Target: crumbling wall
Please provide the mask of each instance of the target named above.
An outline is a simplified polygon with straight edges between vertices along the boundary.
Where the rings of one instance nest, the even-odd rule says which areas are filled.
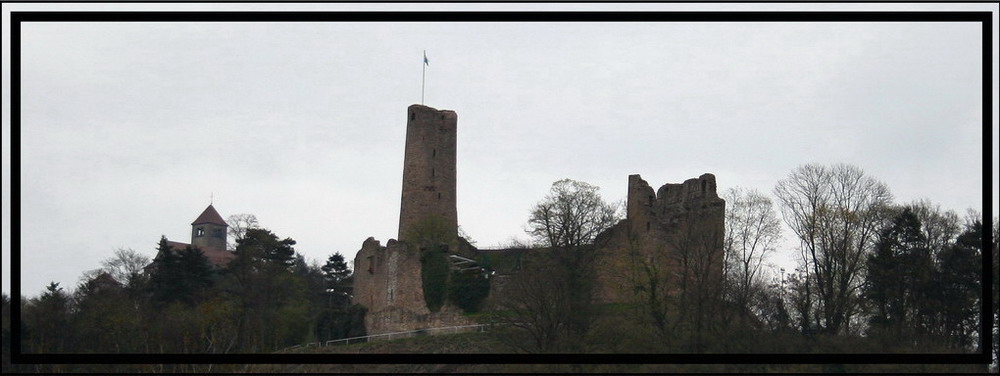
[[[370,236],[363,244],[355,259],[354,286],[353,303],[365,305],[368,309],[365,319],[366,330],[369,335],[427,328],[473,324],[474,322],[463,315],[459,309],[446,305],[438,312],[430,312],[427,308],[424,299],[421,278],[420,251],[404,243],[390,239],[384,247],[379,242]]]
[[[626,207],[626,218],[598,237],[595,242],[598,247],[596,301],[604,303],[633,301],[635,288],[642,278],[643,265],[657,265],[670,272],[670,276],[677,276],[681,267],[682,252],[696,252],[707,256],[707,262],[716,279],[722,278],[722,238],[724,234],[725,201],[717,195],[715,177],[711,174],[704,174],[680,184],[664,184],[655,193],[650,185],[637,174],[628,176],[628,193]]]
[[[417,232],[416,227],[425,226],[420,231],[443,231],[449,247],[459,253],[472,253],[471,246],[457,235],[457,216],[456,197],[457,113],[449,110],[438,110],[427,106],[414,104],[408,107],[398,237],[399,241],[390,239],[384,248],[375,238],[367,238],[355,259],[355,277],[354,302],[367,306],[366,326],[369,334],[374,334],[450,325],[463,325],[471,323],[453,307],[446,305],[440,312],[432,313],[425,307],[421,277],[422,269],[420,249],[407,241],[407,237]]]
[[[447,304],[437,313],[429,313],[424,300],[421,276],[420,249],[407,242],[407,236],[417,232],[412,230],[430,222],[447,232],[448,245],[455,253],[472,258],[477,256],[476,248],[457,236],[456,196],[457,114],[453,111],[436,109],[422,105],[411,105],[408,109],[398,236],[399,241],[390,239],[385,247],[372,237],[365,240],[355,259],[353,302],[367,306],[366,327],[369,334],[374,334],[434,327],[472,324],[458,309]],[[601,302],[626,302],[633,298],[638,265],[652,263],[676,269],[676,256],[680,249],[690,250],[692,243],[713,252],[718,248],[718,274],[721,278],[721,252],[725,203],[716,193],[715,177],[709,173],[680,184],[665,184],[656,191],[638,175],[628,176],[627,218],[597,237],[597,276],[596,301]],[[504,285],[517,276],[516,272],[496,277],[486,304],[494,303],[503,295]]]

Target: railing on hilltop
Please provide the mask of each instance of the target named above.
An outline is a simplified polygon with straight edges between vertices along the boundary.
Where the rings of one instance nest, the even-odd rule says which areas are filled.
[[[479,324],[475,325],[468,325],[432,328],[418,329],[409,331],[395,332],[331,340],[324,342],[314,342],[301,345],[297,345],[287,348],[281,351],[292,350],[298,348],[320,347],[338,345],[346,345],[352,343],[368,342],[372,340],[388,340],[406,338],[422,335],[429,335],[436,332],[455,333],[473,331],[480,332],[484,332],[488,325],[484,324]]]
[[[477,248],[476,247],[476,251],[481,252],[523,252],[531,249],[526,246],[511,247],[507,246],[487,246],[489,247]]]
[[[331,340],[325,342],[325,346],[341,344],[340,342],[345,345],[351,343],[351,341],[358,342],[366,342],[374,339],[383,340],[387,340],[405,338],[421,335],[428,335],[435,332],[446,332],[457,333],[460,331],[471,331],[484,332],[487,325],[483,324],[471,325],[432,328],[421,329],[399,332],[387,333],[358,337],[347,338],[343,339]]]

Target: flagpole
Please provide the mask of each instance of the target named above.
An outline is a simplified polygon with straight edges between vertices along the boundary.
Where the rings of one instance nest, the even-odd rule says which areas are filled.
[[[427,67],[426,60],[426,51],[425,49],[423,53],[424,61],[422,61],[422,78],[421,99],[421,105],[425,104],[424,103],[424,97],[425,79],[426,65]]]

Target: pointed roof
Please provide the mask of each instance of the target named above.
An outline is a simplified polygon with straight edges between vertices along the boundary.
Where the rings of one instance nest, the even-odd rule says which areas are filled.
[[[228,226],[221,216],[211,204],[210,204],[192,224],[193,225],[203,224],[207,223]]]

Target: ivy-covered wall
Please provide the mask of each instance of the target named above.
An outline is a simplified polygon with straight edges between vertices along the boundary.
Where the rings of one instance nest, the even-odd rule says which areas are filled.
[[[421,275],[424,297],[427,308],[432,312],[438,312],[445,302],[449,275],[449,264],[445,252],[447,246],[439,246],[424,250],[421,256]]]

